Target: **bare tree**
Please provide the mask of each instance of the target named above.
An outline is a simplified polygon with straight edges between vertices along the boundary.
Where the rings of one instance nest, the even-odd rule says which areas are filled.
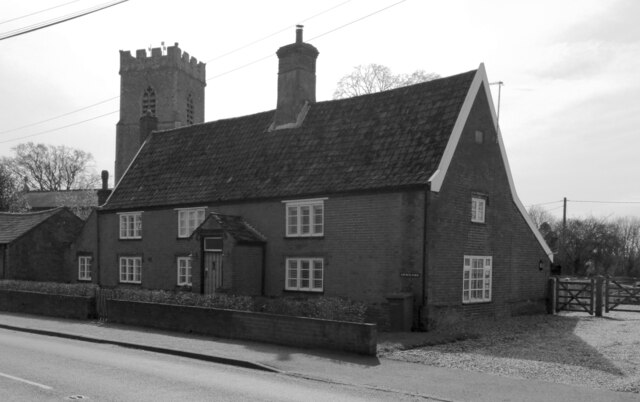
[[[545,222],[552,226],[556,223],[557,219],[549,212],[545,209],[538,205],[534,205],[529,208],[528,213],[537,228],[541,228],[541,227]]]
[[[16,179],[23,181],[25,185],[32,189],[48,191],[66,190],[82,188],[90,188],[96,186],[100,180],[99,176],[89,167],[93,160],[92,154],[64,146],[55,146],[30,143],[21,144],[14,148],[15,156],[11,158],[7,158],[3,161]]]
[[[0,165],[0,211],[19,212],[27,211],[27,204],[20,190],[19,185],[10,172],[6,164],[2,163]]]
[[[352,72],[341,78],[333,95],[333,99],[340,99],[387,90],[418,83],[428,81],[439,78],[439,75],[432,73],[428,73],[423,70],[418,70],[411,74],[393,74],[391,70],[385,66],[377,64],[357,65]]]

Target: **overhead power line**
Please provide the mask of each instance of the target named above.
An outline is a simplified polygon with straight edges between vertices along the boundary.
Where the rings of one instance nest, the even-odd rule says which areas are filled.
[[[609,204],[640,204],[640,201],[610,201],[590,200],[572,200],[568,199],[567,201],[569,202],[584,203],[590,203]]]
[[[56,116],[50,118],[18,127],[4,131],[0,131],[0,135],[6,134],[12,132],[18,131],[23,129],[61,118],[90,108],[119,98],[121,96],[116,96],[87,106]]]
[[[104,4],[61,17],[18,29],[1,34],[0,35],[0,40],[3,40],[22,35],[62,23],[84,16],[103,10],[128,1],[129,0],[118,0],[113,2]]]
[[[320,34],[316,36],[306,40],[306,43],[316,39],[339,30],[360,21],[377,14],[381,12],[389,9],[408,0],[402,0],[400,1],[373,12],[357,19],[335,28]],[[271,53],[267,55],[230,70],[224,72],[209,78],[206,80],[209,81],[218,78],[260,62],[272,57],[274,55]]]
[[[293,25],[289,25],[273,33],[256,40],[225,53],[205,61],[205,63],[211,62],[227,56],[237,52],[274,36],[290,29]],[[342,6],[352,1],[353,0],[348,0],[304,19],[298,22],[301,23],[306,22],[326,13]]]
[[[0,141],[1,144],[41,135],[66,128],[74,126],[119,112],[113,111],[108,113],[67,125],[16,138]],[[1,132],[0,135],[36,125],[63,117],[92,107],[119,98],[119,95],[70,112],[44,120]],[[334,32],[384,11],[389,9],[406,1],[402,0],[398,2],[382,8],[364,16],[316,36],[307,40],[310,41]],[[273,53],[260,58],[207,79],[209,81],[242,69],[272,57]],[[208,61],[216,60],[238,51],[277,34],[291,27],[290,26],[277,32],[221,55]],[[304,22],[344,5],[353,0],[348,0],[307,18],[300,22]],[[102,8],[106,8],[128,1],[129,0],[120,0]],[[0,36],[0,40],[7,38]],[[12,36],[21,35],[21,33]],[[94,10],[93,12],[100,10]],[[43,27],[37,29],[45,28]]]
[[[540,203],[532,204],[528,205],[528,207],[539,206],[553,204],[557,203],[561,203],[564,201],[562,200],[556,200],[558,201],[553,201]]]
[[[313,40],[334,32],[341,29],[370,17],[405,2],[407,0],[402,0],[390,5],[357,19],[340,26],[316,36],[307,40],[309,41]]]
[[[82,0],[75,0],[65,3],[59,5],[44,9],[24,15],[16,17],[2,21],[0,21],[0,25],[5,23],[14,21],[45,12],[77,2]]]
[[[56,131],[81,124],[100,118],[120,112],[118,110],[114,111],[97,116],[84,120],[73,123],[63,126],[36,133],[16,138],[13,138],[8,140],[0,141],[0,144],[6,143],[14,141],[33,137]]]

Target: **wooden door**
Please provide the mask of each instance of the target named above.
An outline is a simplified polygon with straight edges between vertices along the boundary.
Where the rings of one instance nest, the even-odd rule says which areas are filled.
[[[222,275],[223,263],[222,252],[210,252],[206,251],[204,256],[205,272],[205,294],[215,294],[215,291],[222,286]]]

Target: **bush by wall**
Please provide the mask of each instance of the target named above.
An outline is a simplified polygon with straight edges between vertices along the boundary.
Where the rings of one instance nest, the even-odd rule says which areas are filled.
[[[81,284],[83,283],[71,284],[48,282],[24,281],[10,280],[0,280],[0,290],[8,290],[19,291],[34,292],[58,295],[73,296],[87,296],[91,297],[95,295],[95,292],[98,286],[94,284]]]

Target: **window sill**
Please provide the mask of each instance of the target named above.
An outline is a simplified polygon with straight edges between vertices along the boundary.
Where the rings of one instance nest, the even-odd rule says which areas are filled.
[[[135,238],[120,238],[117,240],[122,241],[126,241],[124,242],[131,241],[141,241],[142,239],[142,237],[139,237]]]
[[[471,305],[484,304],[488,304],[494,302],[491,300],[487,300],[489,301],[466,301],[468,302],[463,301],[462,304],[465,305]]]
[[[283,293],[288,294],[304,294],[306,295],[311,294],[320,295],[324,295],[324,290],[319,291],[317,290],[297,290],[283,289]]]
[[[285,236],[284,239],[287,240],[296,240],[300,239],[305,240],[311,239],[324,240],[325,236],[323,235],[318,235],[316,236],[310,235],[306,236]]]
[[[88,283],[92,282],[92,279],[91,278],[85,279],[87,278],[77,278],[78,282],[81,282]]]

